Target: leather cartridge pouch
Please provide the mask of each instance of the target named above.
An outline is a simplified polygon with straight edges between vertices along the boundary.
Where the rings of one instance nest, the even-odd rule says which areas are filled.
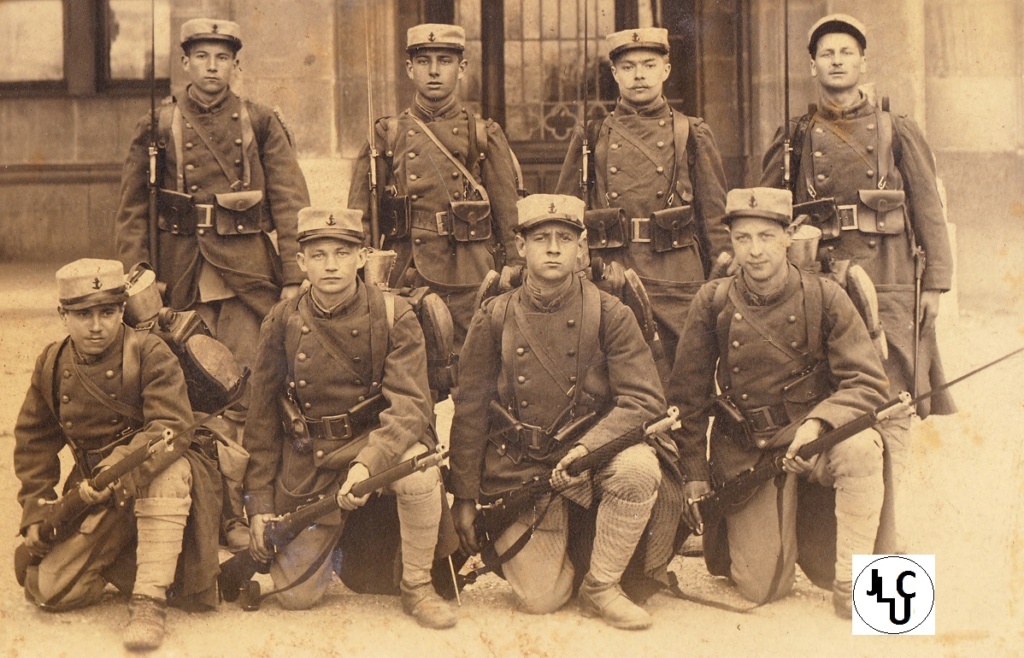
[[[408,195],[398,196],[392,192],[385,192],[380,202],[380,211],[379,218],[381,234],[390,239],[403,239],[409,235],[411,226],[412,208],[412,202]]]
[[[449,229],[451,238],[457,242],[471,242],[489,240],[492,236],[490,204],[488,200],[463,200],[449,202]]]
[[[805,223],[820,229],[822,233],[821,239],[826,240],[838,238],[841,232],[840,219],[837,205],[833,196],[797,204],[793,208],[793,218],[807,214],[808,218]]]
[[[782,388],[783,402],[788,417],[793,420],[802,418],[808,414],[818,402],[832,394],[834,390],[832,385],[828,367],[823,363],[819,363],[812,368],[799,374],[796,378],[784,384]]]
[[[654,251],[659,253],[689,247],[696,243],[693,205],[684,205],[653,212],[651,216],[651,240]]]
[[[858,191],[860,203],[858,214],[859,230],[866,233],[893,235],[903,233],[905,229],[905,190],[891,190],[863,189]]]
[[[173,190],[160,189],[158,196],[158,207],[159,211],[158,226],[162,230],[181,235],[191,235],[195,233],[196,227],[196,213],[191,195],[177,192]]]
[[[584,213],[584,222],[587,232],[588,248],[593,249],[611,249],[625,247],[627,232],[627,221],[625,209],[620,208],[591,209]]]
[[[222,236],[260,233],[263,229],[263,210],[262,206],[263,190],[250,190],[246,191],[215,194],[215,222],[217,234]]]

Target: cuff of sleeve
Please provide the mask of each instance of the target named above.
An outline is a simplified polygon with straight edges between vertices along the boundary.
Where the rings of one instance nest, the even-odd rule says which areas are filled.
[[[357,462],[363,464],[367,469],[371,476],[380,473],[388,467],[385,456],[379,448],[370,443],[361,450],[353,461],[353,464]]]
[[[272,489],[265,490],[247,492],[245,505],[247,513],[251,517],[258,514],[274,514],[273,498],[274,498]]]

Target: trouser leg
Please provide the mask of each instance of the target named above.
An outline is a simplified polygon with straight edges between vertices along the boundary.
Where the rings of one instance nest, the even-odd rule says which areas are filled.
[[[785,596],[791,591],[794,581],[797,552],[796,535],[796,480],[792,473],[779,477],[760,487],[742,509],[726,517],[731,576],[741,594],[755,603],[763,603]]]
[[[534,521],[537,513],[547,508],[544,516],[530,540],[520,552],[502,565],[502,571],[522,609],[533,614],[542,614],[555,611],[567,602],[572,594],[574,570],[567,551],[568,525],[567,500],[555,494],[552,498],[539,501],[536,507],[525,513],[500,536],[495,543],[496,554],[501,555],[523,535]]]
[[[135,500],[135,511],[138,540],[136,555],[137,565],[136,577],[133,594],[165,601],[167,589],[173,582],[184,531],[191,505],[191,472],[189,464],[185,459],[179,459],[155,477],[146,488],[145,497]]]
[[[907,417],[887,419],[878,425],[878,431],[881,437],[884,450],[883,463],[884,494],[877,536],[872,553],[884,554],[903,553],[907,550],[904,538],[899,530],[898,521],[904,515],[900,513],[900,504],[907,499],[903,492],[909,460],[908,449],[910,435],[911,417]]]
[[[275,589],[281,589],[296,581],[327,548],[327,544],[335,541],[337,526],[318,524],[301,532],[296,538],[284,547],[279,548],[270,568],[270,573]],[[328,557],[310,577],[302,583],[275,596],[283,608],[291,610],[303,610],[311,607],[323,598],[331,583],[333,570],[332,561]]]

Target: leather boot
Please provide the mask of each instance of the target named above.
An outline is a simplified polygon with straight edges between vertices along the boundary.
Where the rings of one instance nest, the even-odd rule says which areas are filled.
[[[432,584],[428,582],[421,585],[410,586],[403,580],[400,585],[403,610],[408,614],[414,617],[419,624],[427,628],[436,629],[450,628],[456,625],[458,618],[457,613],[452,604],[440,597],[434,590]]]
[[[166,601],[156,599],[142,595],[132,595],[129,604],[129,621],[124,631],[123,640],[125,648],[131,651],[148,651],[158,648],[162,643],[165,633]]]
[[[605,622],[614,627],[627,630],[639,630],[649,628],[653,622],[653,617],[642,608],[634,603],[626,596],[617,582],[608,584],[598,583],[588,574],[584,579],[579,589],[578,598],[583,614],[587,616],[600,616]]]

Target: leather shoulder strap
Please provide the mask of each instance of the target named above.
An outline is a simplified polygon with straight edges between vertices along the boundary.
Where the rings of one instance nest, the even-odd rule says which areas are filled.
[[[63,341],[49,344],[44,352],[43,367],[43,374],[49,373],[50,381],[50,395],[46,397],[46,402],[48,407],[54,415],[54,417],[59,419],[59,413],[58,378],[56,370],[56,365],[61,353],[70,342],[70,337],[66,337]]]
[[[113,399],[105,393],[90,379],[81,370],[76,359],[72,357],[71,362],[72,368],[81,381],[87,393],[102,405],[119,414],[132,419],[140,423],[144,423],[144,417],[141,409],[132,406],[118,400]],[[124,360],[134,358],[141,359],[141,349],[129,344],[134,337],[132,328],[126,327],[122,347],[123,351],[122,366],[124,368]],[[122,388],[128,388],[132,383],[125,379],[133,373],[122,371]],[[134,366],[134,377],[139,378],[140,366]]]
[[[711,306],[716,324],[716,334],[719,350],[719,358],[720,362],[719,371],[723,380],[728,384],[730,380],[728,361],[728,340],[732,317],[732,313],[725,313],[731,292],[736,277],[730,276],[720,282],[714,292]]]
[[[384,370],[384,365],[390,345],[390,330],[394,322],[394,298],[382,291],[376,285],[367,285],[366,290],[367,304],[370,321],[370,347],[373,378],[372,382],[379,385],[382,381]]]

